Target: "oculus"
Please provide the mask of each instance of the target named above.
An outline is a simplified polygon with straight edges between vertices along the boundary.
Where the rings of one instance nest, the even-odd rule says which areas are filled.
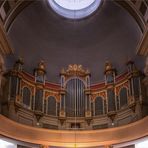
[[[66,18],[73,19],[81,19],[86,17],[90,15],[97,10],[97,9],[100,5],[102,0],[48,0],[49,4],[54,11],[58,14]]]

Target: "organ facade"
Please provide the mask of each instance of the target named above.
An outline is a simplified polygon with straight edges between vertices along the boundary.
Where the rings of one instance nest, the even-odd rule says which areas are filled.
[[[146,115],[147,111],[145,108],[147,101],[146,102],[145,91],[141,80],[143,75],[136,67],[133,61],[128,61],[126,65],[128,70],[117,76],[117,71],[108,60],[105,64],[104,77],[104,81],[96,84],[91,84],[91,75],[90,71],[86,69],[81,65],[74,64],[62,69],[60,73],[60,84],[55,84],[51,83],[46,80],[46,67],[43,60],[38,65],[34,70],[34,76],[24,71],[23,66],[24,63],[22,59],[19,59],[14,65],[12,69],[5,74],[6,83],[5,83],[2,107],[2,113],[9,118],[23,124],[45,128],[52,129],[78,129],[80,130],[109,128],[127,124],[135,121],[140,119]]]

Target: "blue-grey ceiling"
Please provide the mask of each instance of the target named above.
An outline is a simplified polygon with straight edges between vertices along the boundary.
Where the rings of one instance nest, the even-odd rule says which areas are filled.
[[[77,21],[65,19],[59,16],[51,10],[46,1],[39,1],[39,0],[32,3],[21,12],[14,21],[10,29],[8,34],[11,44],[14,49],[14,55],[9,56],[9,58],[6,58],[7,63],[7,67],[10,68],[12,64],[19,56],[23,57],[25,62],[24,69],[31,73],[38,62],[42,59],[44,60],[47,68],[47,78],[49,81],[59,83],[59,73],[62,67],[66,67],[70,64],[82,64],[86,68],[90,69],[92,76],[92,83],[97,82],[104,79],[103,74],[105,61],[109,59],[117,69],[118,73],[120,73],[126,69],[125,62],[130,58],[135,60],[137,67],[143,69],[144,63],[144,58],[136,55],[136,47],[141,38],[141,33],[140,29],[134,19],[130,15],[129,13],[112,1],[108,0],[104,2],[100,9],[96,11],[93,15],[85,19]]]

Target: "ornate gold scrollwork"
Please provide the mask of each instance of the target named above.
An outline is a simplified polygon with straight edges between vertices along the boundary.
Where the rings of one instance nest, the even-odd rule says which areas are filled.
[[[98,97],[103,97],[101,98],[106,99],[106,95],[105,91],[101,91],[103,92],[99,92],[95,94],[93,94],[91,95],[92,101],[96,101],[94,100]]]
[[[116,88],[116,92],[115,90],[117,97],[119,94],[121,89],[125,87],[128,91],[129,87],[128,81],[126,81],[126,82],[114,88]]]
[[[77,76],[84,77],[88,75],[90,75],[90,71],[88,69],[86,70],[81,66],[83,65],[71,64],[67,67],[69,68],[66,70],[64,68],[62,69],[60,74],[63,75],[64,75],[68,77],[73,76]]]
[[[44,75],[42,74],[46,73],[46,69],[45,64],[43,60],[41,60],[38,65],[37,72],[38,70],[38,75]]]
[[[45,98],[46,100],[49,96],[53,96],[56,100],[58,103],[60,100],[60,96],[58,92],[50,91],[45,91]]]
[[[106,61],[105,65],[105,69],[104,73],[106,74],[106,73],[110,74],[108,73],[112,73],[112,71],[115,71],[115,68],[113,68],[112,63],[108,61]]]

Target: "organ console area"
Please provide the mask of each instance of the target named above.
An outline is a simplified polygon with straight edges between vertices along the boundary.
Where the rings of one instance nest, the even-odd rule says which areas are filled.
[[[2,105],[2,114],[11,119],[18,122],[23,124],[42,128],[51,129],[56,129],[73,130],[77,129],[81,130],[100,129],[115,127],[131,123],[140,119],[147,115],[147,111],[146,107],[147,101],[145,95],[145,91],[142,82],[143,74],[138,70],[133,61],[128,61],[125,66],[127,70],[118,76],[117,71],[109,61],[105,62],[105,67],[102,73],[104,72],[104,81],[96,84],[91,84],[91,72],[83,67],[82,65],[72,64],[67,67],[64,67],[59,74],[60,84],[49,83],[46,79],[46,67],[43,61],[39,62],[38,66],[34,70],[34,74],[32,75],[24,71],[23,65],[24,65],[23,59],[19,58],[15,63],[12,69],[5,74],[5,85],[3,88],[4,91]]]

